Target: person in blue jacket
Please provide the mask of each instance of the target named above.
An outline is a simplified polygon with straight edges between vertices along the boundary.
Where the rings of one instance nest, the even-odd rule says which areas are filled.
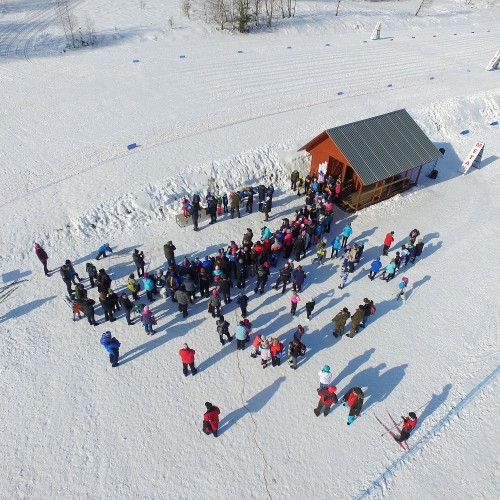
[[[386,280],[387,282],[394,278],[396,270],[396,264],[394,260],[394,258],[386,267],[382,274],[381,279]]]
[[[155,284],[153,280],[149,275],[149,273],[145,272],[142,278],[143,284],[143,286],[146,292],[148,300],[151,302],[155,301],[154,300],[153,295],[154,287],[155,289]]]
[[[342,248],[346,247],[348,238],[351,236],[352,232],[351,222],[343,228],[342,237],[343,237],[342,240],[341,246]]]
[[[381,261],[379,256],[378,258],[371,262],[370,271],[368,277],[373,281],[375,277],[382,267]]]
[[[119,361],[118,363],[119,356],[119,352],[120,342],[114,337],[112,337],[111,331],[106,331],[102,336],[100,342],[109,354],[109,357],[112,368],[113,367],[119,366]]]
[[[247,340],[247,330],[244,325],[244,321],[240,321],[237,327],[236,326],[235,336],[237,340],[237,350],[242,350],[245,348],[245,344]]]
[[[341,246],[340,237],[341,236],[336,236],[332,243],[331,247],[332,247],[331,251],[331,255],[330,257],[332,260],[334,256],[337,257],[338,257],[338,252]]]
[[[267,237],[267,239],[271,239],[272,237],[272,233],[270,229],[266,226],[263,229],[262,238],[261,236],[261,241],[264,241]]]
[[[106,243],[99,247],[98,252],[99,252],[96,258],[96,260],[98,260],[102,257],[106,258],[106,252],[112,253],[113,251],[109,245],[109,243]]]

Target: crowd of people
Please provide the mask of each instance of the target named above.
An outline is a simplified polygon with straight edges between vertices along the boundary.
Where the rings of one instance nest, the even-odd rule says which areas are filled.
[[[299,303],[304,304],[307,322],[312,317],[316,301],[312,293],[307,299],[301,296],[308,275],[301,262],[312,249],[311,266],[321,266],[328,260],[339,261],[339,289],[344,288],[363,259],[364,241],[352,242],[353,229],[350,222],[328,242],[333,220],[334,207],[342,188],[342,180],[319,172],[318,176],[301,176],[297,171],[291,174],[291,187],[299,196],[304,189],[305,204],[290,217],[281,219],[279,226],[273,230],[267,225],[263,226],[257,238],[250,227],[238,238],[229,242],[227,246],[204,258],[177,258],[175,245],[170,240],[164,245],[165,267],[149,273],[144,252],[135,249],[131,256],[137,272],[129,275],[124,289],[118,294],[113,289],[113,279],[104,268],[98,269],[93,262],[87,262],[85,268],[89,283],[86,289],[71,260],[66,260],[59,270],[73,308],[73,319],[77,320],[83,313],[90,325],[97,326],[96,311],[97,301],[89,297],[89,290],[96,287],[104,321],[114,322],[121,310],[129,326],[141,322],[146,335],[154,335],[157,322],[153,311],[156,301],[163,300],[174,304],[181,320],[188,317],[195,304],[205,303],[208,316],[216,320],[213,329],[218,335],[222,347],[236,338],[236,350],[243,351],[250,342],[252,358],[260,357],[262,368],[280,366],[285,358],[291,369],[297,369],[300,359],[308,351],[303,341],[304,327],[300,324],[285,348],[286,340],[259,332],[252,335],[252,325],[248,318],[248,307],[252,300],[247,294],[249,289],[259,296],[264,294],[273,269],[277,269],[277,276],[272,289],[285,294],[290,284],[290,316],[296,316]],[[258,196],[258,210],[263,213],[266,221],[271,210],[274,187],[270,184],[218,196],[208,193],[205,200],[213,225],[221,213],[241,217],[240,206],[243,202],[247,213],[253,212],[254,195]],[[369,266],[368,277],[373,280],[381,273],[380,278],[390,282],[397,272],[414,263],[423,251],[423,239],[418,239],[419,231],[415,228],[384,269],[380,257],[376,257]],[[333,317],[333,337],[342,338],[350,318],[349,338],[353,338],[377,311],[374,301],[366,296],[352,314],[345,305]],[[329,365],[320,372],[319,402],[314,414],[327,416],[331,407],[339,402]],[[363,389],[353,386],[339,400],[350,409],[347,424],[351,425],[360,414],[364,398]],[[184,216],[192,218],[194,230],[199,230],[198,217],[201,206],[201,194],[196,190],[191,199],[183,199]],[[119,366],[119,341],[108,330],[102,335],[101,343],[109,354],[111,367]],[[185,342],[179,352],[185,376],[196,374],[195,351]],[[203,431],[217,436],[219,409],[207,402]],[[224,315],[224,308],[234,300],[240,308],[240,318],[233,327]],[[381,256],[387,256],[394,241],[394,231],[389,231],[383,241]],[[45,275],[51,275],[47,266],[48,254],[36,243],[35,251],[44,268]],[[101,260],[114,252],[106,242],[99,247],[95,260]],[[403,275],[395,298],[405,300],[408,278]],[[332,248],[328,256],[328,244]]]

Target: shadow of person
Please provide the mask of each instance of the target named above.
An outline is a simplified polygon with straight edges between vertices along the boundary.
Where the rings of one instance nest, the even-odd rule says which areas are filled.
[[[407,296],[407,300],[416,290],[416,289],[422,285],[427,282],[431,279],[431,276],[427,275],[422,278],[413,283],[413,284],[408,291]]]
[[[269,401],[275,394],[286,378],[285,376],[281,376],[268,386],[260,391],[249,399],[247,401],[242,407],[232,411],[227,415],[223,417],[219,425],[219,435],[221,435],[235,424],[244,416],[249,413],[258,413]]]
[[[187,324],[183,322],[174,328],[170,328],[168,332],[160,336],[155,336],[150,340],[128,351],[120,356],[120,364],[123,365],[128,363],[136,359],[146,353],[160,347],[169,341],[182,336],[190,329],[194,328],[199,324],[203,322],[203,320],[196,320]]]
[[[419,416],[417,413],[419,424],[424,420],[432,415],[447,399],[453,384],[449,383],[443,387],[441,393],[437,394],[433,394],[431,398]]]
[[[385,400],[403,379],[405,375],[405,371],[408,365],[404,364],[391,368],[383,373],[379,373],[387,366],[385,362],[373,367],[368,368],[356,375],[349,384],[349,387],[367,387],[364,391],[365,397],[363,407],[364,413],[372,406]]]
[[[54,295],[53,296],[47,297],[40,299],[35,300],[10,310],[7,313],[0,317],[0,324],[11,319],[20,317],[21,316],[27,314],[41,306],[45,303],[58,297]],[[69,303],[67,305],[71,307]]]
[[[371,348],[366,351],[355,358],[351,359],[341,372],[337,375],[332,384],[333,385],[338,386],[341,381],[345,378],[351,375],[357,371],[360,367],[370,359],[371,355],[375,352],[375,348]]]

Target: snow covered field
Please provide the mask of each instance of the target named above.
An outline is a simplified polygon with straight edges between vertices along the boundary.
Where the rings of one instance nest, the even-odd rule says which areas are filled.
[[[498,415],[499,317],[497,248],[500,201],[500,126],[491,126],[500,116],[500,72],[483,70],[499,46],[500,5],[494,1],[431,1],[414,17],[419,2],[342,2],[338,18],[331,2],[298,2],[296,18],[269,31],[245,35],[216,32],[197,19],[182,19],[178,2],[148,3],[143,11],[137,2],[75,2],[77,15],[93,17],[103,43],[97,48],[65,52],[52,1],[0,1],[0,173],[1,187],[0,271],[4,284],[19,278],[29,279],[0,308],[2,401],[0,498],[209,498],[340,498],[443,499],[496,498],[500,487],[500,455],[494,425]],[[248,226],[258,235],[263,224],[261,213],[206,226],[198,233],[178,228],[174,219],[182,195],[205,189],[212,171],[222,191],[275,178],[278,190],[269,227],[273,230],[302,203],[289,189],[288,178],[299,148],[324,129],[405,107],[438,147],[446,148],[436,182],[422,176],[420,187],[353,215],[336,213],[331,238],[352,221],[354,241],[365,241],[365,258],[346,288],[338,290],[339,261],[329,261],[320,268],[304,261],[308,277],[303,296],[316,297],[317,307],[303,339],[309,350],[295,372],[284,366],[263,370],[247,351],[236,353],[234,343],[220,348],[213,319],[206,314],[206,300],[195,304],[186,320],[181,320],[171,302],[154,302],[159,334],[148,338],[140,325],[128,327],[124,319],[92,329],[84,320],[73,324],[59,274],[46,278],[32,248],[39,241],[48,253],[50,270],[71,258],[81,275],[103,241],[126,253],[100,262],[113,273],[118,291],[134,268],[130,256],[134,248],[144,250],[153,271],[164,265],[163,244],[172,239],[179,257],[203,257],[241,237]],[[414,226],[419,228],[426,244],[422,257],[407,273],[411,288],[406,305],[395,302],[396,284],[366,279],[370,259],[379,254],[384,236],[391,229],[400,243]],[[249,316],[256,331],[288,341],[297,325],[305,321],[304,301],[291,321],[288,297],[270,290],[260,297],[250,293]],[[327,418],[315,418],[317,373],[325,363],[331,365],[340,396],[351,386],[363,386],[366,396],[362,416],[348,428],[346,408],[336,407]],[[332,337],[332,318],[344,305],[353,311],[366,295],[377,303],[377,315],[355,339]],[[406,454],[389,439],[373,416],[386,420],[415,410],[420,418]],[[204,436],[200,429],[205,400],[220,406],[222,421],[219,439]],[[121,342],[121,367],[111,370],[99,338],[108,327]],[[482,168],[463,176],[456,171],[476,140],[486,142]],[[197,350],[198,375],[184,379],[178,351],[184,341]],[[234,329],[237,305],[233,302],[222,310]],[[369,40],[376,21],[382,21],[382,40]],[[174,17],[174,30],[168,28],[167,17]],[[126,145],[136,142],[140,147],[129,152]]]

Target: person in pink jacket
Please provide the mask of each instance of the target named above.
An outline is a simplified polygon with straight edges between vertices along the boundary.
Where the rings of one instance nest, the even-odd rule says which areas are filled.
[[[298,293],[293,291],[290,299],[291,303],[291,310],[290,312],[292,316],[294,316],[296,311],[298,302],[300,301],[300,297]]]
[[[252,347],[251,358],[255,358],[260,354],[260,350],[259,349],[261,345],[262,341],[262,336],[259,334],[257,334],[252,342]]]

